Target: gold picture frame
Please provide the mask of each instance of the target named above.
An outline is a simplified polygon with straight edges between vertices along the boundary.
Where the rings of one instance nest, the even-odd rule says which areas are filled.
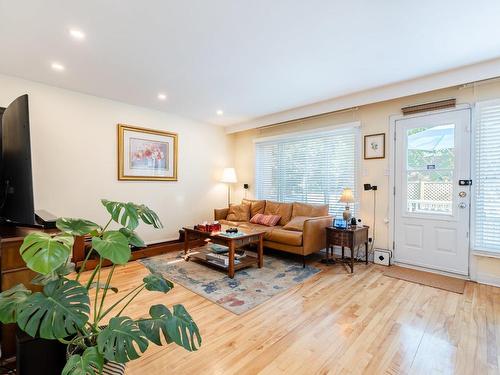
[[[118,180],[155,181],[177,181],[178,151],[178,134],[171,132],[145,128],[123,124],[118,124],[117,128],[118,138]]]

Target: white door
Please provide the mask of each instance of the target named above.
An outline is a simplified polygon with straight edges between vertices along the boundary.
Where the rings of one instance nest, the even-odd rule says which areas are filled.
[[[470,131],[471,115],[469,109],[462,109],[395,120],[395,184],[394,189],[395,209],[394,258],[396,262],[465,275],[469,274],[469,231],[470,209]]]

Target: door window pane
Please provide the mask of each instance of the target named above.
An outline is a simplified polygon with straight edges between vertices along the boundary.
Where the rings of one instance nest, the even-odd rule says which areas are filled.
[[[416,128],[407,130],[407,161],[406,165],[407,191],[407,212],[416,213],[432,213],[452,215],[453,207],[453,175],[455,163],[454,145],[455,127],[452,123],[428,128]]]

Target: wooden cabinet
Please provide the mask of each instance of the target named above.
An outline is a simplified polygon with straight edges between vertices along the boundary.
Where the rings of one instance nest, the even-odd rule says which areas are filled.
[[[45,230],[33,228],[6,226],[0,226],[0,287],[2,292],[20,283],[24,284],[29,289],[35,291],[41,290],[41,287],[32,285],[30,282],[37,273],[28,269],[20,255],[19,250],[25,236],[34,231],[39,231],[54,232],[54,229],[49,230]],[[0,324],[0,340],[1,344],[2,360],[15,356],[16,352],[16,343],[15,338],[16,324]]]

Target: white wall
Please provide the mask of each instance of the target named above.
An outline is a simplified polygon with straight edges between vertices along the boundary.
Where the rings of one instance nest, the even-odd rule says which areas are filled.
[[[389,206],[392,196],[389,181],[390,158],[389,135],[390,115],[401,114],[401,108],[408,105],[429,102],[441,99],[456,98],[458,103],[474,105],[476,102],[500,97],[500,80],[495,80],[477,85],[463,86],[457,86],[363,106],[357,110],[336,113],[326,116],[272,127],[249,130],[232,134],[235,149],[234,160],[240,183],[236,187],[233,201],[237,201],[244,196],[242,183],[250,183],[248,197],[253,197],[255,192],[254,188],[255,174],[254,138],[271,136],[304,130],[319,129],[326,126],[340,125],[355,121],[361,122],[362,135],[381,133],[386,133],[386,159],[362,160],[361,167],[361,183],[368,183],[378,186],[377,201],[375,246],[379,248],[392,248],[390,241],[390,228],[386,220],[389,216]],[[500,286],[500,259],[482,256],[472,255],[470,265],[470,275],[472,279],[481,282]],[[357,198],[361,207],[360,217],[371,226],[373,221],[373,193],[360,190]]]
[[[107,220],[107,213],[100,203],[101,198],[145,204],[158,213],[164,225],[164,229],[158,230],[142,225],[137,231],[148,243],[178,237],[178,230],[183,226],[214,218],[212,208],[226,206],[226,187],[217,181],[223,167],[232,164],[230,143],[222,128],[194,121],[174,115],[53,87],[0,74],[0,106],[6,107],[12,100],[23,94],[29,94],[35,209],[45,209],[59,216],[82,217],[102,223]],[[178,182],[137,181],[117,181],[117,127],[118,123],[176,132],[179,136]]]

